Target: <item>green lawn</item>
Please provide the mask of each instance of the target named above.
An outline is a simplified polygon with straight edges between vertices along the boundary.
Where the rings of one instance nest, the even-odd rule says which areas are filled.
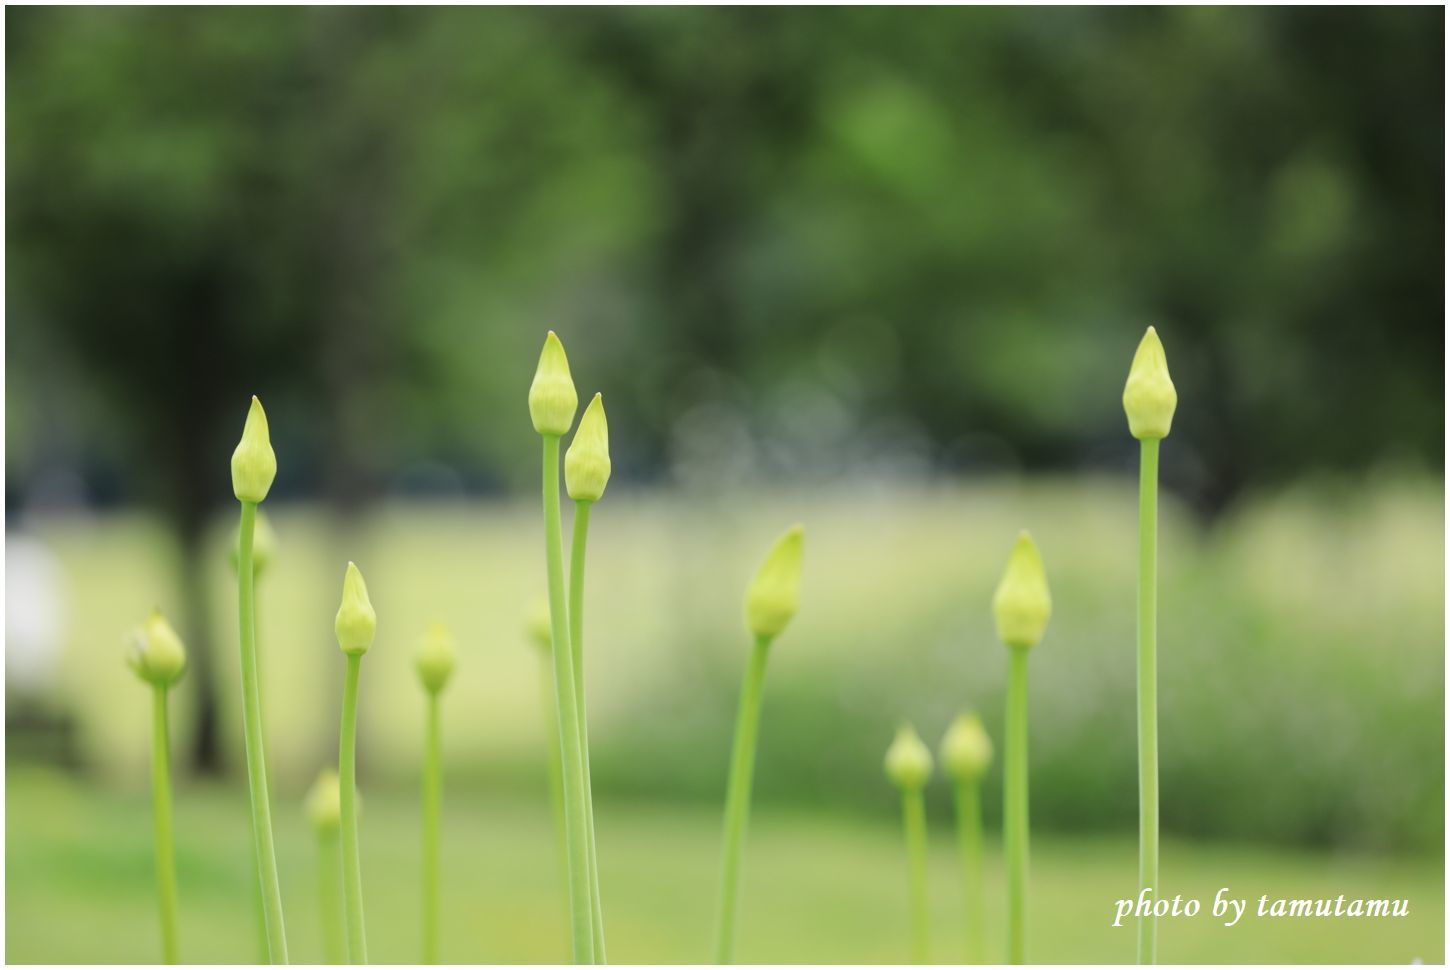
[[[157,959],[148,805],[144,794],[95,789],[46,770],[11,768],[7,785],[6,959],[10,962],[149,962]],[[1403,919],[1246,919],[1227,929],[1208,916],[1165,921],[1160,935],[1163,962],[1440,962],[1444,954],[1442,860],[1303,853],[1168,841],[1162,864],[1172,890],[1209,899],[1224,885],[1240,896],[1334,897],[1342,894],[1410,899],[1410,915]],[[740,925],[741,962],[897,962],[906,958],[905,875],[895,826],[762,808],[752,820]],[[454,791],[446,806],[442,953],[448,961],[550,962],[566,956],[551,829],[543,800]],[[714,811],[601,800],[598,811],[601,872],[612,962],[699,962],[709,953],[720,823]],[[177,827],[182,905],[182,954],[187,961],[232,962],[255,959],[246,798],[240,789],[192,784],[178,791]],[[1131,839],[1040,837],[1034,842],[1029,957],[1035,962],[1120,962],[1133,958],[1133,931],[1110,927],[1114,899],[1134,890],[1135,850]],[[418,946],[416,799],[408,792],[366,793],[362,830],[371,955],[376,962],[414,962]],[[310,837],[295,798],[275,809],[291,953],[295,962],[321,959]],[[958,887],[947,829],[936,828],[932,851],[933,955],[951,961],[961,952]],[[993,924],[1000,925],[1000,862],[992,851],[988,874]]]

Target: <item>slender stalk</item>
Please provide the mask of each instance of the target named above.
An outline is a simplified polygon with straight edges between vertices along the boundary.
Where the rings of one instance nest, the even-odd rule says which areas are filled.
[[[583,767],[584,795],[588,832],[588,856],[592,903],[593,942],[596,963],[606,963],[602,906],[599,883],[592,790],[583,650],[584,587],[587,539],[592,501],[577,501],[575,507],[569,580],[569,611],[571,644],[575,674],[575,689]]]
[[[252,889],[258,960],[259,964],[268,962],[270,954],[270,944],[267,931],[266,910],[260,873],[256,873],[257,877],[252,880]],[[265,682],[263,653],[260,632],[256,631],[256,653],[257,677],[259,688],[259,715],[264,749],[270,745],[266,716],[265,693],[260,687]],[[255,615],[261,617],[260,590],[256,585],[254,569],[254,580],[253,599]],[[271,786],[270,767],[267,766],[269,792]]]
[[[928,962],[928,932],[926,863],[927,835],[924,798],[922,789],[918,787],[902,788],[902,807],[907,854],[911,929],[911,947],[912,963],[923,964]]]
[[[1140,843],[1139,876],[1140,890],[1157,890],[1159,870],[1159,826],[1156,657],[1157,633],[1157,500],[1159,439],[1145,437],[1141,442],[1140,492],[1140,533],[1137,634]],[[1141,965],[1156,963],[1156,918],[1151,911],[1139,916],[1138,961]]]
[[[442,791],[441,760],[440,700],[438,692],[427,692],[427,721],[422,792],[423,820],[423,884],[422,889],[423,963],[432,964],[438,961],[439,914],[440,820]]]
[[[256,653],[253,542],[257,506],[255,502],[241,501],[238,571],[240,643],[245,745],[256,858],[263,900],[271,963],[288,963],[283,913],[271,822],[266,762],[261,723],[261,705]]]
[[[1026,891],[1029,847],[1028,803],[1028,681],[1027,668],[1028,648],[1010,646],[1005,733],[1004,782],[1004,834],[1007,874],[1007,963],[1019,964],[1025,962]]]
[[[328,964],[337,965],[346,962],[346,943],[344,933],[344,920],[340,895],[340,877],[339,838],[336,830],[318,833],[317,852],[317,887],[319,912],[321,920],[325,959]]]
[[[559,733],[559,725],[553,688],[552,662],[548,654],[540,651],[540,706],[545,721],[545,741],[547,752],[547,777],[557,853],[558,868],[560,877],[559,886],[562,896],[566,924],[569,917],[570,895],[567,842],[562,783],[562,760]]]
[[[734,924],[738,893],[738,883],[743,851],[743,838],[748,820],[758,726],[764,675],[770,642],[769,638],[759,637],[755,642],[741,691],[726,800],[724,852],[717,929],[716,963],[731,964],[734,945]]]
[[[569,859],[570,914],[573,961],[580,964],[593,963],[593,914],[589,874],[588,825],[584,796],[584,776],[576,701],[575,675],[569,629],[563,570],[562,535],[559,500],[559,436],[545,434],[543,438],[543,495],[547,575],[549,591],[556,705],[561,746],[563,791],[566,821],[566,841]]]
[[[955,804],[960,860],[963,874],[964,922],[967,943],[966,954],[968,963],[982,963],[984,959],[984,930],[985,924],[982,882],[982,824],[979,782],[960,780],[955,782]]]
[[[152,788],[155,831],[155,849],[163,959],[166,964],[178,963],[177,928],[177,886],[174,855],[168,733],[167,687],[159,684],[154,686],[152,772]]]
[[[362,892],[359,839],[357,817],[356,767],[356,727],[361,654],[348,654],[343,698],[340,736],[339,785],[343,858],[342,862],[348,963],[363,964],[368,963]]]

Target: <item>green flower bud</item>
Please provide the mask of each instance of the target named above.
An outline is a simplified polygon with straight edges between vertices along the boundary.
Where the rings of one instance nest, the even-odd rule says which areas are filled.
[[[1176,391],[1168,371],[1164,349],[1155,329],[1150,325],[1141,341],[1133,358],[1123,396],[1123,403],[1132,435],[1139,439],[1161,439],[1169,434],[1177,402]]]
[[[320,834],[336,832],[340,826],[340,787],[338,775],[334,770],[328,768],[321,771],[305,797],[305,808],[309,819],[315,830]]]
[[[758,638],[771,639],[779,635],[797,612],[803,551],[803,527],[798,524],[788,529],[772,548],[748,588],[745,605],[748,630]]]
[[[240,501],[258,503],[264,500],[273,482],[276,472],[276,458],[270,443],[267,418],[258,398],[253,396],[240,441],[232,456],[231,467],[234,494]]]
[[[888,749],[885,759],[885,772],[890,781],[900,789],[919,789],[925,786],[932,772],[933,762],[930,752],[913,727],[906,722],[899,726],[894,740]]]
[[[940,756],[944,771],[955,780],[974,783],[980,780],[986,773],[994,756],[992,744],[979,717],[974,714],[960,714],[951,724],[941,743]]]
[[[376,615],[369,598],[363,576],[353,562],[349,562],[345,575],[341,603],[335,619],[335,631],[341,650],[350,655],[361,655],[366,653],[374,640],[376,629]]]
[[[1028,532],[1024,530],[1020,533],[1010,556],[1005,573],[995,592],[993,606],[999,638],[1008,646],[1030,648],[1041,640],[1051,613],[1051,601],[1041,557]]]
[[[529,393],[529,408],[535,430],[542,435],[562,436],[570,430],[577,407],[578,399],[563,346],[552,329],[547,336]]]
[[[529,611],[525,624],[525,632],[531,643],[541,650],[547,652],[552,651],[552,624],[549,601],[545,595],[540,594],[531,602]]]
[[[129,635],[126,662],[143,680],[158,686],[169,686],[179,680],[186,668],[186,653],[181,639],[158,609],[154,609],[146,621]]]
[[[607,422],[601,394],[596,393],[584,412],[565,457],[565,477],[568,494],[574,501],[595,501],[602,497],[611,473]]]
[[[438,693],[446,685],[454,669],[456,652],[453,637],[442,623],[431,623],[428,628],[416,655],[415,664],[420,680],[429,693]]]
[[[255,519],[252,554],[254,578],[259,578],[273,559],[276,548],[276,534],[270,525],[268,517],[259,509]],[[233,532],[233,539],[229,553],[229,559],[234,572],[238,569],[239,562],[240,532],[239,528]]]

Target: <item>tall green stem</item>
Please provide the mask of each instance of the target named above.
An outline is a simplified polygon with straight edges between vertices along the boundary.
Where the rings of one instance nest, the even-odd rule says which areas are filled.
[[[337,830],[317,833],[317,881],[318,903],[325,957],[326,962],[331,965],[346,963],[346,947],[340,891],[340,862]]]
[[[1140,889],[1157,891],[1159,870],[1159,825],[1156,650],[1157,638],[1157,503],[1159,439],[1145,438],[1141,440],[1139,568],[1137,634],[1140,843],[1139,875]],[[1138,960],[1140,964],[1156,963],[1156,918],[1150,911],[1139,917]]]
[[[178,962],[177,931],[177,886],[174,855],[168,733],[167,686],[154,685],[152,772],[152,788],[155,831],[155,849],[163,960],[170,965]]]
[[[964,920],[967,942],[966,954],[968,963],[982,963],[984,959],[984,936],[985,920],[983,908],[982,867],[982,825],[979,782],[960,780],[955,783],[955,804],[960,860],[963,878]]]
[[[743,851],[743,839],[748,820],[763,682],[770,641],[762,636],[755,642],[743,684],[737,716],[726,802],[724,851],[717,927],[716,964],[732,963],[734,941],[734,924],[738,893],[738,883]]]
[[[544,717],[547,758],[547,778],[560,879],[559,888],[563,899],[565,919],[568,922],[570,902],[569,863],[562,785],[562,760],[559,733],[559,719],[557,715],[553,683],[552,661],[547,653],[540,651],[540,708]]]
[[[263,898],[271,962],[284,964],[288,962],[283,913],[271,823],[266,762],[261,723],[261,704],[256,652],[253,544],[257,503],[244,501],[241,505],[239,536],[238,577],[241,667],[245,745],[256,859]]]
[[[602,906],[599,884],[592,789],[583,649],[584,589],[587,539],[592,501],[576,501],[574,517],[569,580],[569,611],[571,643],[575,673],[575,689],[583,767],[584,797],[588,831],[588,855],[591,889],[594,956],[596,963],[606,963]]]
[[[422,795],[423,819],[423,874],[422,899],[423,953],[422,962],[432,964],[438,962],[439,912],[440,822],[442,789],[441,770],[440,694],[429,691],[427,699],[427,720]]]
[[[1028,647],[1009,647],[1009,660],[1005,734],[1004,785],[1004,837],[1007,873],[1007,962],[1017,964],[1025,963],[1025,936],[1028,856],[1029,851],[1028,792]]]
[[[270,953],[270,943],[267,932],[266,910],[260,874],[253,872],[257,877],[252,880],[252,889],[258,960],[261,964],[268,962]],[[259,687],[259,714],[262,726],[263,749],[270,745],[267,729],[265,694],[261,687],[265,680],[263,652],[260,633],[256,634],[256,652],[257,676]],[[253,599],[255,615],[261,617],[260,591],[256,585],[254,570],[254,582]],[[268,765],[268,785],[269,791],[271,785],[270,770]]]
[[[559,435],[543,435],[543,495],[547,576],[548,580],[555,692],[562,760],[562,775],[569,863],[570,913],[573,958],[575,963],[588,964],[594,961],[592,895],[589,875],[588,822],[584,797],[584,775],[577,710],[573,654],[569,639],[568,610],[565,595],[559,491],[559,462],[560,440]]]
[[[343,864],[343,882],[348,963],[356,964],[368,963],[363,905],[357,809],[356,770],[356,728],[361,654],[348,654],[343,698],[340,737],[339,775]]]
[[[913,962],[919,964],[928,963],[928,918],[926,861],[927,857],[927,835],[924,796],[921,788],[905,787],[902,791],[902,806],[908,865],[909,897],[911,928],[911,953]]]

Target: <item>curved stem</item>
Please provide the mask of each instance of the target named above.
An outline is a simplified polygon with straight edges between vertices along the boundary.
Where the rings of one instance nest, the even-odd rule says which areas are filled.
[[[738,883],[743,851],[743,838],[748,820],[763,681],[770,640],[762,637],[755,642],[741,691],[726,799],[724,852],[717,927],[716,962],[723,965],[732,962],[734,942],[734,923],[738,892]]]
[[[272,963],[284,963],[288,961],[282,905],[271,822],[266,762],[261,723],[261,705],[256,652],[253,550],[256,503],[242,501],[239,534],[238,579],[241,670],[245,746],[256,859],[263,900],[270,955]]]
[[[360,866],[360,852],[357,816],[356,767],[356,727],[361,654],[348,654],[343,698],[340,737],[339,773],[343,866],[343,882],[348,963],[368,963]]]
[[[333,966],[346,962],[346,949],[340,893],[340,862],[337,830],[318,832],[317,851],[317,886],[319,913],[322,925],[322,935],[326,962]]]
[[[155,831],[155,850],[163,959],[166,964],[178,963],[177,931],[177,887],[173,844],[168,732],[167,688],[158,684],[154,687],[153,706],[152,790]]]
[[[965,903],[964,920],[967,942],[966,954],[968,963],[982,963],[984,959],[984,925],[982,875],[982,825],[979,782],[957,781],[955,785],[955,804],[960,856],[963,878],[963,892]]]
[[[576,700],[575,677],[563,572],[562,533],[559,502],[559,435],[543,435],[542,485],[545,527],[546,562],[549,596],[556,705],[562,758],[562,776],[566,823],[566,841],[569,859],[570,915],[573,960],[577,963],[593,963],[593,921],[589,875],[587,821],[584,799],[584,778]]]
[[[438,959],[440,821],[442,789],[441,770],[441,738],[439,693],[429,691],[427,701],[427,722],[422,796],[423,816],[423,869],[422,880],[423,963],[434,964]]]
[[[592,501],[577,501],[575,508],[569,580],[569,612],[571,645],[575,674],[575,690],[583,766],[584,798],[587,823],[589,873],[591,886],[593,940],[595,963],[606,963],[602,906],[599,883],[592,790],[583,650],[584,585],[587,539]]]
[[[1140,491],[1140,532],[1137,634],[1140,837],[1139,880],[1141,890],[1158,891],[1159,831],[1156,672],[1157,614],[1157,499],[1159,439],[1142,439],[1141,444]],[[1139,916],[1138,961],[1141,965],[1156,963],[1156,919],[1151,910]]]
[[[913,962],[919,964],[928,963],[928,931],[926,858],[927,836],[924,798],[921,788],[904,788],[902,792],[902,806],[908,865],[909,897],[911,924],[911,953]]]
[[[1029,847],[1028,792],[1028,708],[1027,648],[1009,647],[1008,689],[1006,711],[1004,773],[1004,837],[1007,873],[1007,962],[1017,964],[1025,962],[1026,891]]]

